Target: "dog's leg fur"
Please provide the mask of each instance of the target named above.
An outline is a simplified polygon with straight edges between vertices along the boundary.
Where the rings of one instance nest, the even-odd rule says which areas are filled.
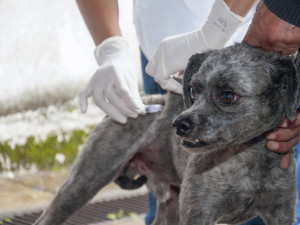
[[[170,191],[170,197],[167,201],[161,202],[162,201],[157,201],[157,206],[156,215],[155,219],[151,225],[177,225],[179,220],[178,201],[179,191],[180,191],[179,187],[171,186]]]
[[[77,158],[71,172],[70,176],[60,189],[51,205],[39,219],[36,223],[38,225],[57,225],[61,224],[71,215],[85,204],[104,186],[113,180],[116,176],[119,170],[132,158],[134,154],[141,150],[143,138],[140,138],[150,125],[158,114],[149,114],[146,116],[141,116],[136,119],[129,119],[128,123],[124,125],[116,123],[110,119],[106,119],[96,127],[88,138]],[[140,132],[136,135],[125,135],[126,133],[131,134],[133,130]]]
[[[171,206],[178,211],[178,194],[172,199],[172,189],[170,185],[179,186],[181,182],[183,170],[185,169],[185,160],[187,153],[181,150],[177,139],[173,140],[173,136],[170,132],[172,124],[171,122],[175,115],[182,111],[183,103],[181,95],[169,94],[169,99],[162,112],[138,117],[137,119],[129,119],[125,125],[119,124],[107,118],[96,127],[88,138],[74,164],[70,176],[60,189],[51,204],[38,220],[35,225],[60,225],[76,211],[84,205],[104,186],[124,173],[128,168],[128,163],[135,168],[138,173],[148,176],[147,187],[151,190],[158,200],[158,204],[162,204],[173,201],[173,203],[166,206]],[[173,215],[167,207],[165,212],[169,213],[168,219],[172,220],[170,224],[162,214],[155,224],[174,225],[173,221],[178,221],[178,214]],[[171,151],[172,141],[176,141],[176,147]],[[156,99],[153,103],[157,103]],[[182,157],[176,158],[181,155]]]

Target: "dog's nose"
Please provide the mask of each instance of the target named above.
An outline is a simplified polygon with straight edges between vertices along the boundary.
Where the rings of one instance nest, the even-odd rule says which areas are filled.
[[[180,118],[176,118],[173,122],[173,127],[177,128],[176,129],[176,133],[179,135],[185,135],[188,131],[192,130],[193,126],[193,122],[188,118],[184,117],[178,117]]]

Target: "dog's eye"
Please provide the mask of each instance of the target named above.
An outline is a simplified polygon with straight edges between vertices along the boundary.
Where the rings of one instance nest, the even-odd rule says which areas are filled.
[[[221,96],[221,98],[220,96],[222,102],[226,104],[228,104],[232,103],[238,99],[238,96],[235,94],[231,92],[224,92]]]
[[[192,99],[195,99],[197,95],[197,93],[194,87],[191,87],[190,90],[190,94]]]

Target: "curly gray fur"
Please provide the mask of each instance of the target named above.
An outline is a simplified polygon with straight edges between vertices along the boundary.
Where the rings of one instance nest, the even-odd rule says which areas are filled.
[[[231,224],[238,224],[258,215],[262,216],[268,225],[291,225],[294,220],[296,192],[295,179],[295,165],[292,159],[287,170],[279,169],[278,164],[282,155],[266,149],[264,134],[277,128],[282,119],[286,117],[293,119],[296,114],[299,74],[290,59],[273,53],[269,53],[239,44],[219,51],[211,51],[193,56],[190,60],[185,72],[183,85],[185,109],[181,95],[168,93],[166,103],[162,112],[140,116],[136,119],[130,119],[124,126],[107,118],[96,127],[86,141],[73,166],[70,176],[59,190],[52,202],[35,224],[40,225],[61,225],[74,213],[87,203],[100,189],[118,177],[125,176],[133,178],[138,174],[147,177],[146,185],[157,198],[157,207],[156,218],[152,225],[175,225],[180,223],[184,225],[212,225],[221,221]],[[239,96],[229,104],[225,104],[220,97],[226,92]],[[158,101],[149,100],[150,104],[161,103],[165,97],[158,97]],[[176,130],[177,135],[172,130],[172,120]],[[190,91],[193,86],[193,99]],[[145,182],[144,178],[137,183]],[[230,99],[229,93],[225,100]]]

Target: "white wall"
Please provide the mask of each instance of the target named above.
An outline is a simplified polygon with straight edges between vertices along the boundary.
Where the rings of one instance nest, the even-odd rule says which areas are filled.
[[[77,7],[75,0],[2,0],[0,3],[0,100],[7,99],[11,101],[22,98],[27,90],[37,93],[42,93],[46,90],[53,89],[55,94],[55,90],[61,83],[65,88],[72,86],[80,90],[86,83],[97,67],[93,54],[94,44],[89,34]],[[123,34],[130,42],[132,47],[131,50],[137,63],[137,69],[140,65],[139,58],[138,46],[132,21],[132,0],[120,0],[120,23]]]

